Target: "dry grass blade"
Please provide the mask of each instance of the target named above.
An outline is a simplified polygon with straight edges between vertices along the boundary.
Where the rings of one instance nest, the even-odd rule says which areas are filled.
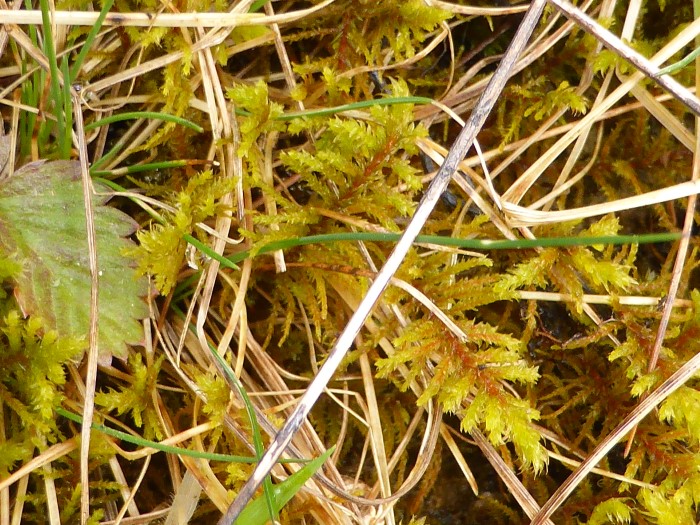
[[[459,163],[471,146],[511,73],[511,68],[524,48],[545,6],[545,0],[534,0],[527,12],[497,69],[466,124],[455,141],[438,173],[426,191],[405,232],[371,286],[362,302],[349,321],[330,353],[327,360],[299,402],[297,407],[266,452],[248,481],[244,486],[219,524],[231,525],[282,454],[345,356],[348,349],[409,249],[450,180]]]
[[[244,25],[263,25],[288,23],[310,15],[332,4],[336,0],[325,0],[312,7],[293,12],[270,16],[253,13],[163,13],[159,14],[141,13],[109,13],[104,21],[104,26],[133,27],[229,27]],[[55,24],[69,26],[91,26],[95,24],[99,13],[84,11],[55,11],[53,20]],[[37,10],[29,10],[13,11],[1,10],[0,15],[0,24],[41,24],[41,12]]]
[[[568,2],[561,0],[549,0],[555,7],[577,22],[580,26],[587,30],[608,47],[633,64],[646,75],[652,78],[697,115],[700,115],[700,100],[672,78],[667,75],[659,75],[659,68],[645,57],[628,46],[620,39],[612,33],[593,21],[582,11]]]
[[[482,7],[461,5],[439,0],[430,0],[430,2],[433,6],[438,7],[447,11],[459,14],[479,16],[502,16],[512,14],[525,12],[528,6],[524,5],[508,7]]]
[[[550,165],[573,141],[577,139],[580,133],[598,119],[629,92],[639,82],[644,78],[643,72],[635,72],[603,100],[595,106],[532,164],[502,196],[505,208],[515,207],[540,176],[545,168]],[[670,42],[663,47],[650,61],[656,66],[667,60],[689,43],[700,33],[700,19],[697,19],[686,27]],[[694,192],[690,190],[680,196],[688,196]],[[517,208],[511,208],[519,213],[526,213]],[[521,219],[526,221],[526,217],[520,217]],[[566,220],[563,216],[560,220]],[[537,215],[539,221],[541,216]]]
[[[487,459],[492,465],[502,481],[508,486],[510,492],[527,515],[532,519],[531,525],[535,525],[535,521],[542,511],[534,498],[526,489],[521,482],[496,451],[493,446],[480,431],[476,431],[471,434],[477,445],[482,451]],[[543,516],[540,523],[548,525],[555,525],[547,516]]]
[[[649,192],[643,195],[639,195],[605,203],[557,211],[545,211],[533,210],[516,205],[509,202],[503,202],[503,208],[509,215],[509,223],[513,226],[530,226],[578,220],[661,203],[696,195],[700,192],[700,181],[693,180],[684,183]]]
[[[0,491],[4,491],[14,484],[23,479],[28,479],[28,475],[38,469],[40,469],[54,461],[70,453],[78,448],[78,438],[59,443],[48,448],[40,455],[35,457],[14,472],[9,476],[0,481]]]
[[[661,319],[658,326],[647,369],[649,373],[653,372],[656,368],[667,331],[675,300],[679,291],[684,267],[687,261],[691,233],[693,228],[697,199],[697,194],[688,196],[688,202],[682,229],[684,236],[679,243],[668,291],[663,308]],[[696,182],[700,180],[700,157],[697,153],[700,149],[700,135],[697,131],[700,127],[700,116],[695,116],[695,127],[696,131],[695,142],[689,149],[694,152],[691,181]],[[636,426],[630,433],[625,451],[625,455],[629,454],[636,432]],[[696,59],[696,69],[695,82],[696,86],[700,86],[700,60]]]
[[[87,230],[87,237],[89,256],[89,267],[91,279],[90,308],[90,320],[88,338],[89,343],[85,398],[83,412],[83,424],[81,434],[81,484],[83,488],[81,492],[81,525],[87,523],[89,516],[90,501],[89,496],[89,453],[91,433],[91,426],[94,410],[94,400],[97,377],[98,355],[98,330],[99,272],[96,249],[96,241],[92,195],[94,191],[92,185],[92,180],[89,173],[87,150],[83,126],[82,111],[79,101],[78,93],[73,92],[76,129],[76,135],[78,136],[80,153],[79,157],[83,186],[83,191]]]
[[[697,354],[682,367],[678,370],[635,408],[587,457],[568,479],[556,491],[532,519],[531,525],[543,525],[555,511],[573,491],[576,487],[620,440],[636,425],[664,400],[680,387],[700,370],[700,354]]]

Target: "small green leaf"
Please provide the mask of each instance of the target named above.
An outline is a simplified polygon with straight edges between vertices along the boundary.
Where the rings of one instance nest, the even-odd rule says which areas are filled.
[[[85,215],[79,165],[72,161],[42,162],[28,163],[0,186],[0,255],[11,258],[21,265],[23,271],[14,278],[15,296],[24,315],[36,315],[42,319],[46,329],[54,329],[61,336],[85,339],[88,335],[91,285]],[[94,216],[96,232],[99,275],[99,354],[101,363],[108,363],[113,355],[122,358],[126,356],[126,344],[138,344],[144,338],[139,320],[148,315],[143,298],[147,293],[147,281],[136,277],[133,261],[122,254],[123,250],[133,244],[127,237],[135,231],[137,224],[123,213],[105,205],[108,196],[94,195]]]
[[[283,482],[272,487],[273,495],[273,505],[278,513],[302,487],[306,482],[322,465],[333,452],[336,447],[332,447],[316,459],[312,460],[299,470],[290,476]],[[239,516],[236,522],[242,525],[263,525],[269,522],[269,515],[264,496],[260,496],[247,506]]]

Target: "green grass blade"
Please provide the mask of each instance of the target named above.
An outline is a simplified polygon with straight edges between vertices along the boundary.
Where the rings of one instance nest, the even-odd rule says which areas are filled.
[[[61,63],[61,70],[64,80],[62,88],[63,103],[62,105],[65,122],[65,132],[58,135],[59,149],[61,158],[67,159],[71,158],[72,142],[73,114],[73,105],[69,81],[69,71],[66,58],[64,57]]]
[[[659,70],[658,75],[660,76],[676,72],[686,67],[692,63],[692,61],[700,56],[700,47],[698,47],[680,61],[671,64],[668,66]],[[697,19],[700,15],[700,0],[693,0],[694,19]],[[695,39],[696,46],[700,46],[700,37]]]
[[[101,119],[86,125],[85,128],[86,131],[98,128],[105,125],[122,121],[138,119],[142,118],[147,119],[155,119],[175,123],[194,130],[200,133],[204,131],[202,127],[186,119],[165,113],[145,111],[139,112],[126,112]]]
[[[84,43],[70,70],[70,83],[74,82],[77,78],[83,63],[86,58],[88,53],[91,48],[94,41],[97,36],[110,9],[113,4],[113,0],[106,0],[95,23],[88,34]]]
[[[153,171],[163,169],[168,169],[186,166],[189,162],[185,160],[177,160],[173,161],[165,161],[128,166],[125,168],[117,170],[94,170],[90,172],[94,176],[119,175],[126,174],[128,175],[148,171]]]
[[[132,444],[136,446],[152,448],[167,453],[214,461],[252,464],[258,461],[255,457],[251,457],[214,453],[181,448],[156,442],[96,423],[92,423],[91,429]],[[82,416],[58,407],[55,412],[63,417],[79,424],[83,422]],[[282,460],[283,463],[307,463],[307,460]]]
[[[91,175],[96,170],[116,157],[123,148],[124,144],[117,143],[110,150],[95,161],[93,163],[90,168]]]
[[[220,355],[214,346],[209,344],[210,350],[228,379],[229,383],[234,385],[243,400],[250,421],[253,434],[253,440],[257,459],[261,458],[265,451],[260,430],[254,408],[245,390],[235,374],[228,364]],[[275,507],[273,486],[268,475],[263,483],[264,496],[264,500],[267,510],[267,517],[274,523],[276,522],[279,509]]]
[[[94,422],[91,426],[92,429],[140,447],[149,447],[164,452],[178,455],[215,461],[227,462],[244,463],[252,464],[258,461],[255,457],[250,457],[220,454],[181,448],[152,441],[121,431]],[[79,424],[82,424],[82,417],[77,414],[58,408],[56,410],[58,414],[66,418]]]
[[[34,112],[23,111],[20,113],[19,128],[19,143],[21,156],[26,157],[30,156],[33,132],[36,124],[37,116]],[[21,100],[23,104],[32,107],[38,107],[39,95],[37,86],[39,85],[40,72],[37,72],[32,75],[22,84],[21,91]],[[27,68],[26,60],[22,60],[21,73],[25,75]],[[21,50],[12,49],[19,55]],[[9,41],[15,49],[14,41]],[[32,34],[31,30],[34,26],[30,26],[30,34]]]
[[[420,235],[415,238],[417,243],[433,244],[465,249],[484,250],[526,249],[540,247],[556,247],[587,246],[599,244],[635,244],[669,242],[680,239],[681,233],[660,233],[658,234],[603,236],[597,237],[565,237],[511,240],[498,240],[468,239],[431,235]],[[348,232],[344,233],[316,235],[273,242],[256,250],[254,255],[258,255],[305,245],[346,241],[396,242],[401,238],[401,233],[359,232]],[[228,267],[251,257],[251,250],[242,251],[227,258],[221,257],[209,250],[206,254],[218,260],[224,265],[223,260],[228,261]],[[197,248],[203,244],[198,242]]]
[[[259,426],[253,405],[245,390],[235,374],[228,364],[221,356],[213,345],[209,342],[208,346],[217,363],[219,368],[223,373],[228,384],[233,386],[240,395],[245,407],[250,422],[253,435],[253,443],[256,453],[257,458],[262,457],[264,450],[264,446]],[[269,475],[263,483],[264,495],[264,501],[267,508],[268,514],[266,518],[270,520],[274,523],[277,516],[278,510],[275,510],[273,488]],[[183,318],[186,316],[175,306],[170,307]],[[190,329],[194,334],[195,328],[191,324]]]
[[[251,5],[248,11],[250,13],[254,13],[259,11],[269,0],[255,0]]]
[[[660,76],[676,72],[686,67],[696,59],[700,54],[700,48],[697,48],[688,55],[679,61],[671,64],[668,66],[659,70],[658,75]]]
[[[307,117],[314,117],[332,115],[343,112],[362,109],[374,106],[387,106],[399,104],[429,104],[434,103],[432,99],[426,97],[414,96],[405,96],[403,97],[388,97],[362,101],[328,108],[311,109],[303,111],[285,113],[276,117],[275,120],[286,121]],[[246,116],[251,116],[247,110],[237,109],[235,111],[237,115]]]
[[[64,106],[62,92],[59,81],[59,69],[53,39],[49,9],[48,0],[40,0],[40,5],[44,37],[44,52],[48,60],[50,69],[50,95],[56,120],[57,132],[59,139],[59,146],[65,138],[65,116],[63,110]],[[50,125],[48,121],[44,125],[50,130]]]
[[[274,504],[277,511],[281,510],[284,506],[321,467],[322,465],[334,451],[335,446],[329,449],[323,454],[317,458],[311,461],[301,469],[290,476],[283,482],[277,485],[272,488]],[[269,518],[265,510],[265,503],[261,497],[259,497],[249,504],[241,513],[236,523],[242,525],[265,525]]]
[[[128,112],[115,115],[93,122],[85,126],[86,131],[98,128],[105,125],[117,122],[142,118],[146,118],[157,119],[178,124],[191,129],[199,133],[203,131],[202,127],[186,119],[172,115],[158,112],[150,112],[144,111],[142,112]],[[90,168],[90,174],[95,174],[103,166],[119,154],[119,152],[123,149],[124,145],[117,144],[99,159],[95,160]],[[101,170],[100,173],[105,173]]]
[[[218,261],[222,266],[232,269],[239,270],[240,268],[234,263],[230,259],[221,256],[213,250],[207,245],[199,241],[191,235],[185,234],[182,238],[201,252],[207,256]]]

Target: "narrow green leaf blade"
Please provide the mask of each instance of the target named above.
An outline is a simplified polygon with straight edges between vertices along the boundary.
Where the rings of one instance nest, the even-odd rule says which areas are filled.
[[[336,447],[332,447],[323,454],[308,463],[298,471],[290,476],[283,482],[278,485],[273,486],[274,503],[277,513],[281,510],[302,487],[306,482],[322,465],[325,461],[333,452]],[[236,523],[242,525],[263,525],[269,521],[269,515],[266,503],[265,498],[262,496],[257,498],[242,511]]]

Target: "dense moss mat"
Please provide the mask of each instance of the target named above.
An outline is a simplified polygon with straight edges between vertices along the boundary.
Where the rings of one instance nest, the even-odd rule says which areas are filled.
[[[338,0],[311,15],[278,25],[238,25],[206,55],[192,50],[203,34],[194,29],[117,27],[97,39],[79,78],[85,88],[162,57],[178,58],[85,98],[86,124],[98,120],[100,103],[116,111],[155,110],[183,117],[197,126],[125,120],[88,133],[88,151],[97,176],[132,195],[112,202],[139,221],[138,246],[128,253],[153,285],[147,345],[99,370],[95,414],[101,422],[157,442],[206,422],[209,426],[184,446],[218,453],[251,456],[253,430],[243,404],[212,366],[211,356],[187,325],[201,320],[200,332],[214,347],[225,341],[230,362],[272,433],[316,371],[391,250],[392,243],[370,241],[309,244],[279,252],[257,253],[271,242],[314,235],[360,231],[402,232],[422,195],[441,145],[448,149],[460,126],[429,98],[466,117],[521,20],[520,13],[487,16],[446,11],[422,0],[372,2]],[[426,460],[427,470],[393,507],[397,521],[438,524],[530,523],[509,486],[485,458],[485,447],[494,452],[542,506],[574,469],[558,457],[581,461],[650,393],[700,350],[700,285],[697,238],[692,236],[673,310],[655,367],[649,365],[665,303],[631,304],[625,297],[666,297],[679,243],[553,247],[470,252],[416,244],[395,277],[412,286],[390,286],[329,388],[334,392],[314,406],[303,452],[317,454],[316,444],[339,445],[328,478],[353,496],[379,497],[379,452],[394,460],[386,477],[394,489],[411,480],[413,466]],[[548,9],[535,34],[556,39],[551,47],[528,49],[526,57],[537,57],[513,75],[478,139],[501,196],[596,104],[597,93],[616,87],[633,70],[622,59],[597,49],[595,39]],[[639,424],[627,454],[618,444],[553,515],[556,525],[584,523],[695,524],[700,500],[700,390],[692,378]],[[61,341],[35,318],[23,319],[12,293],[19,266],[10,254],[0,254],[0,371],[0,481],[61,442],[76,445],[80,426],[54,414],[58,406],[79,413],[83,400],[80,359],[85,341]],[[549,202],[552,211],[601,204],[689,181],[694,153],[630,94],[593,127],[570,166],[566,154],[550,160],[519,202],[527,207],[550,195],[564,173],[581,179]],[[155,454],[133,501],[141,513],[167,509],[187,469],[197,473],[205,488],[191,522],[210,524],[251,473],[252,465],[211,461],[208,466]],[[507,227],[487,191],[477,158],[468,157],[462,185],[453,183],[424,228],[425,234],[502,240],[505,229],[520,238],[526,231]],[[8,488],[13,507],[23,500],[22,521],[47,524],[46,504],[57,503],[63,523],[77,522],[79,509],[78,448],[72,445],[47,467],[34,469],[26,486]],[[531,227],[535,238],[681,232],[686,199],[594,217]],[[123,502],[117,472],[133,487],[144,461],[132,454],[138,447],[94,431],[90,461],[92,520],[114,519]],[[19,118],[18,164],[63,155],[48,113],[64,111],[48,102],[46,72],[32,74],[17,97],[40,110],[41,119],[25,111]],[[633,46],[650,57],[694,19],[690,2],[647,0],[637,24]],[[344,523],[367,518],[372,511],[328,492],[328,501],[303,491],[281,514],[282,523]],[[210,285],[199,280],[212,259],[192,246],[213,245],[217,228],[232,239],[219,254],[229,258],[248,249],[252,257],[223,266]],[[113,11],[226,11],[232,6],[191,1],[170,3],[116,1]],[[441,437],[428,453],[419,447],[428,423],[426,408],[444,413],[444,433],[458,436],[452,450]],[[19,67],[8,83],[33,66],[32,59],[13,42],[1,66]],[[662,105],[692,138],[694,118],[683,105],[671,99]],[[475,495],[454,461],[457,449],[471,469],[480,494]],[[627,6],[621,4],[600,23],[615,30],[623,26]],[[228,115],[212,117],[215,87],[226,97]],[[275,13],[292,13],[315,2],[274,2]],[[88,30],[72,27],[61,50],[83,41]],[[692,64],[674,75],[681,84],[695,84]],[[57,9],[88,9],[82,2],[57,2]],[[381,437],[367,430],[371,416],[380,420]],[[471,7],[508,8],[507,3],[482,1]],[[662,92],[647,80],[642,85],[654,97]],[[591,304],[591,296],[611,297],[607,304]],[[487,207],[468,197],[476,187]],[[396,102],[355,106],[351,104],[387,99]],[[378,401],[373,415],[366,398]],[[26,30],[35,39],[41,27]]]

